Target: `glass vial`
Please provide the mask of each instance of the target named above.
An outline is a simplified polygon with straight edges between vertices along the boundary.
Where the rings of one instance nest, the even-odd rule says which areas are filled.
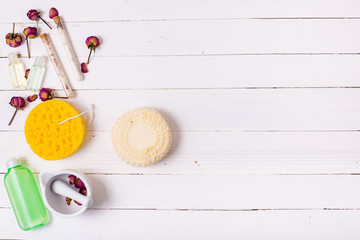
[[[17,159],[12,159],[6,162],[6,164],[8,171],[5,176],[4,182],[10,202],[20,228],[26,231],[46,224],[48,220],[48,216],[38,187],[37,183],[31,171],[27,168],[21,165]]]
[[[13,88],[15,89],[19,89],[27,87],[26,86],[25,71],[23,63],[20,62],[15,52],[8,54],[9,63],[9,67],[8,65],[11,80]]]
[[[45,75],[46,67],[45,69],[47,59],[43,56],[37,56],[33,65],[30,69],[30,70],[27,82],[27,89],[37,92],[41,89],[43,82],[43,80]]]

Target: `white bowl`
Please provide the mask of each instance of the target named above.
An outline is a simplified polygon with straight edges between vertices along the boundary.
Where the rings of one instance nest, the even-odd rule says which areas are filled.
[[[41,188],[42,188],[44,202],[48,209],[53,213],[59,216],[64,217],[74,217],[78,216],[84,212],[89,206],[87,207],[83,205],[81,206],[78,205],[72,200],[70,205],[67,204],[64,196],[59,195],[53,192],[51,188],[52,183],[56,180],[61,180],[68,183],[68,175],[74,175],[82,180],[84,184],[87,189],[87,196],[92,198],[92,190],[91,186],[89,182],[85,177],[85,176],[77,172],[69,170],[62,170],[64,171],[50,172],[43,172],[39,174]],[[76,191],[80,191],[73,185],[68,185]]]

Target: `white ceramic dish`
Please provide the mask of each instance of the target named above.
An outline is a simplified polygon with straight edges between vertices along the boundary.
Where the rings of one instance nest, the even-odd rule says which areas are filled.
[[[50,211],[55,214],[62,217],[74,217],[78,216],[84,212],[87,208],[91,206],[92,202],[92,195],[93,195],[91,186],[89,182],[83,174],[69,170],[62,170],[64,171],[50,172],[46,172],[40,173],[40,183],[42,190],[44,201],[45,204]],[[82,180],[84,184],[87,189],[87,197],[91,198],[91,203],[87,206],[83,205],[79,207],[73,200],[69,206],[65,201],[65,197],[53,192],[51,186],[54,181],[59,180],[68,183],[68,175],[74,175]],[[76,191],[80,191],[73,185],[68,185]]]

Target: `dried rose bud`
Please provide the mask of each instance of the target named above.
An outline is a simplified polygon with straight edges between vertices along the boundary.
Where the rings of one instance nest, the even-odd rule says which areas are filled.
[[[79,193],[86,196],[87,194],[87,189],[85,186],[83,187],[79,190]]]
[[[83,205],[75,200],[74,201],[77,205],[81,206]]]
[[[14,33],[15,29],[15,23],[13,23],[13,31],[12,33],[8,33],[6,36],[6,43],[11,47],[15,48],[21,45],[22,41],[22,38],[20,34],[18,33]]]
[[[28,79],[29,74],[30,70],[31,69],[26,69],[25,74],[25,78]]]
[[[28,18],[33,21],[38,21],[38,19],[41,19],[51,30],[52,28],[45,20],[41,18],[40,14],[41,13],[34,9],[30,10],[29,10],[27,14]]]
[[[53,93],[52,95],[52,90],[49,88],[42,88],[39,93],[39,96],[42,102],[43,101],[49,100],[54,98]]]
[[[81,72],[83,73],[87,73],[88,72],[88,68],[87,64],[83,62],[82,64],[81,62]]]
[[[66,200],[65,198],[67,205],[71,205],[70,204],[72,200],[71,198],[66,197]]]
[[[84,185],[83,181],[79,178],[76,178],[75,182],[75,186],[76,188],[80,188],[80,189],[86,186]]]
[[[13,121],[14,117],[15,117],[18,110],[23,110],[26,104],[26,102],[24,98],[20,97],[12,97],[12,98],[9,104],[15,108],[16,108],[16,109],[8,125],[12,125],[11,124]]]
[[[87,47],[90,49],[90,52],[88,57],[87,64],[89,64],[90,58],[92,51],[96,52],[95,51],[96,49],[100,44],[100,43],[99,39],[95,36],[91,36],[87,38],[85,42]]]
[[[28,102],[32,102],[36,100],[38,97],[38,95],[36,94],[31,95],[33,96],[28,96],[27,98]]]
[[[52,7],[49,11],[49,18],[52,19],[57,16],[59,15],[58,10],[56,8]]]
[[[70,175],[68,176],[69,182],[72,186],[75,182],[76,178],[76,176],[74,175]]]
[[[24,29],[23,32],[26,37],[26,39],[25,39],[27,44],[28,56],[30,58],[29,41],[28,39],[30,38],[31,39],[35,38],[37,35],[37,28],[33,27],[28,27]]]

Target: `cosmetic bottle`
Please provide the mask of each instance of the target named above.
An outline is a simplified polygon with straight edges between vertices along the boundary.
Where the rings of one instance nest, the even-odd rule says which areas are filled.
[[[27,89],[37,92],[41,89],[43,82],[44,77],[46,69],[46,67],[45,69],[47,59],[43,56],[37,56],[33,65],[30,69],[30,70],[27,82]]]
[[[17,56],[17,53],[13,52],[8,54],[9,64],[8,66],[11,80],[13,88],[16,89],[21,89],[26,87],[25,71],[23,63],[20,62]]]
[[[4,181],[5,187],[14,213],[19,226],[21,229],[26,231],[44,225],[48,222],[48,215],[44,204],[36,181],[32,172],[27,168],[20,164],[19,160],[15,159],[11,159],[5,163],[8,170],[5,176]]]

